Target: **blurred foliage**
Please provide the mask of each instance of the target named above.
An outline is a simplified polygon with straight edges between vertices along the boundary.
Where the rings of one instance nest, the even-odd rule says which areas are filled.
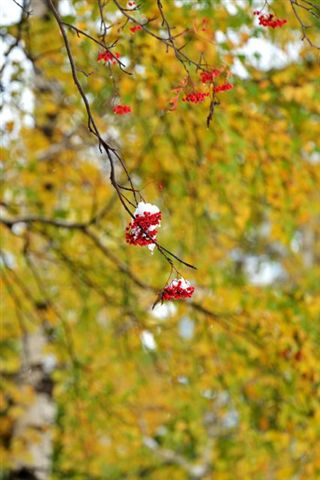
[[[24,445],[13,436],[14,424],[37,393],[17,383],[24,338],[42,328],[49,339],[44,352],[55,359],[53,396],[57,411],[53,432],[52,479],[212,479],[221,480],[320,479],[320,239],[319,52],[300,40],[302,32],[288,1],[274,2],[275,15],[289,20],[285,27],[271,31],[259,27],[251,11],[258,6],[251,1],[191,1],[163,2],[163,9],[174,34],[187,30],[176,42],[191,59],[203,58],[211,67],[231,70],[234,89],[221,94],[209,129],[205,126],[210,100],[196,106],[179,101],[175,111],[168,110],[174,90],[187,76],[184,68],[172,51],[142,30],[133,35],[114,2],[106,2],[104,13],[109,28],[105,39],[124,60],[128,74],[117,67],[97,63],[98,46],[87,37],[67,29],[78,74],[98,124],[108,142],[121,151],[134,181],[146,200],[158,205],[164,216],[158,239],[168,248],[197,267],[196,272],[183,267],[183,275],[197,287],[193,300],[150,310],[158,292],[163,288],[171,270],[162,255],[125,244],[124,232],[129,219],[108,181],[109,168],[87,128],[86,114],[74,84],[60,33],[52,15],[32,15],[21,25],[7,26],[8,45],[19,35],[25,59],[11,61],[5,97],[13,112],[4,129],[2,217],[14,223],[3,225],[1,272],[3,276],[2,329],[1,432],[4,439],[2,453],[5,470],[25,454]],[[98,1],[73,0],[63,20],[98,38],[100,21]],[[135,16],[152,19],[150,30],[163,31],[156,1],[142,0]],[[133,107],[130,115],[116,117],[111,109],[118,100]],[[24,92],[34,95],[31,115],[24,110]],[[266,67],[263,61],[269,50],[258,51],[264,41],[275,52]],[[190,78],[199,89],[199,71],[189,66]],[[319,22],[310,15],[316,34]],[[126,180],[119,167],[118,174],[124,186]],[[39,220],[20,222],[15,220],[34,217]],[[201,27],[205,18],[209,23],[204,32]],[[76,226],[93,221],[86,229]],[[144,340],[151,333],[154,343]]]

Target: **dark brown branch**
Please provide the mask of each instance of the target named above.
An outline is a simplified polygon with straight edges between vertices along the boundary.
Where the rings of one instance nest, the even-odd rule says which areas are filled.
[[[115,189],[122,204],[125,209],[132,218],[133,215],[129,209],[117,184],[115,176],[115,171],[112,154],[115,154],[115,150],[105,142],[100,133],[93,117],[87,97],[78,78],[75,63],[72,54],[71,49],[67,35],[65,31],[63,22],[59,14],[52,1],[53,0],[49,0],[49,6],[56,20],[63,38],[72,73],[73,80],[76,86],[85,106],[88,118],[88,130],[99,140],[99,146],[102,146],[108,158],[110,166],[110,181]],[[131,181],[129,177],[129,181],[131,185]]]
[[[147,26],[150,21],[146,23],[142,23],[136,20],[135,18],[128,14],[127,10],[123,8],[117,0],[112,0],[124,16],[135,24],[140,26],[147,34],[153,37],[162,43],[168,48],[173,49],[174,53],[176,57],[182,64],[185,70],[188,72],[186,65],[187,64],[195,66],[198,69],[203,69],[207,66],[200,64],[189,57],[183,52],[178,49],[175,44],[174,38],[181,34],[173,36],[171,34],[171,29],[169,25],[169,32],[167,28],[168,38],[164,38],[158,35],[148,28]],[[163,13],[162,4],[159,10],[163,19],[165,18]],[[158,5],[159,8],[159,2]]]
[[[125,66],[121,61],[120,59],[116,57],[110,49],[110,47],[106,46],[104,42],[101,42],[94,37],[79,28],[74,26],[74,25],[61,21],[62,25],[64,25],[69,28],[75,31],[78,35],[82,35],[88,38],[109,52],[113,59],[113,60],[117,62],[121,68],[121,70],[129,75],[133,75],[129,72],[124,68]]]
[[[28,216],[26,217],[21,217],[13,219],[8,219],[0,218],[0,222],[6,226],[11,229],[15,224],[22,223],[29,224],[36,223],[40,223],[50,225],[61,228],[72,229],[83,229],[89,223],[76,223],[61,221],[53,219],[43,217],[33,216]]]
[[[116,256],[103,244],[95,233],[91,230],[85,228],[84,233],[98,248],[114,265],[116,265],[120,272],[125,273],[135,284],[141,288],[155,292],[157,292],[157,289],[143,282],[137,277],[131,271],[126,264],[120,261],[117,256]]]
[[[94,120],[87,97],[77,76],[77,71],[71,50],[68,38],[64,28],[64,23],[53,3],[52,0],[49,0],[49,6],[58,24],[61,34],[63,38],[69,61],[74,82],[83,101],[85,106],[88,118],[88,125],[89,131],[99,140],[99,146],[103,148],[108,158],[110,166],[110,182],[115,189],[121,203],[132,219],[134,215],[130,210],[127,204],[128,200],[124,196],[117,182],[115,175],[115,169],[113,159],[113,154],[117,158],[125,172],[131,188],[136,203],[137,203],[136,190],[133,185],[130,175],[123,160],[116,150],[108,145],[102,137]],[[168,250],[157,242],[154,242],[158,250],[165,258],[170,265],[174,265],[170,257],[190,268],[195,268],[195,267],[181,259],[176,255]],[[148,236],[148,232],[143,232]]]
[[[21,8],[24,13],[28,18],[31,15],[32,11],[30,10],[28,10],[29,3],[25,0],[24,0],[22,6],[17,0],[13,0],[14,3],[20,8]]]
[[[5,69],[7,65],[6,61],[12,51],[20,44],[22,36],[23,28],[26,21],[29,17],[31,13],[32,12],[28,10],[29,2],[26,0],[24,0],[22,5],[17,2],[18,1],[13,0],[15,4],[19,6],[22,10],[21,18],[20,19],[17,26],[17,34],[15,40],[8,48],[4,53],[3,56],[4,56],[4,60],[3,64],[0,69],[0,73],[2,76],[2,74]]]
[[[312,47],[320,50],[320,46],[316,45],[310,38],[307,33],[307,30],[311,27],[306,25],[305,25],[303,21],[300,16],[296,7],[303,8],[311,13],[311,9],[315,7],[314,6],[311,2],[307,2],[312,5],[312,6],[309,10],[307,7],[303,7],[300,3],[299,5],[296,0],[289,0],[293,11],[294,15],[299,23],[302,31],[302,36],[301,40],[303,41],[306,40],[308,44]]]

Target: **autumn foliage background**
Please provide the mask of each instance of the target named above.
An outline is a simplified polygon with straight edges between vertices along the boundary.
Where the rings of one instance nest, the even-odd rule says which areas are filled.
[[[146,247],[127,245],[124,233],[130,219],[109,179],[110,163],[87,127],[87,113],[72,77],[65,46],[49,3],[34,0],[23,3],[22,18],[4,27],[3,99],[5,103],[1,199],[2,244],[0,269],[2,275],[1,390],[2,479],[121,479],[314,480],[320,478],[320,247],[319,10],[316,2],[299,2],[312,10],[297,7],[301,25],[288,0],[269,2],[264,11],[288,22],[276,29],[261,27],[253,11],[264,7],[264,1],[182,0],[161,2],[177,48],[195,62],[180,61],[177,51],[142,29],[129,30],[135,25],[121,11],[125,3],[78,0],[54,2],[63,22],[82,30],[119,54],[124,66],[96,61],[103,48],[88,37],[65,25],[79,79],[103,139],[122,155],[135,188],[162,212],[162,225],[157,238],[169,251],[198,268],[193,270],[173,259],[175,268],[196,287],[191,300],[153,304],[169,279],[170,264],[157,248],[152,256]],[[221,69],[233,88],[217,95],[209,128],[210,97],[195,105],[181,100],[193,90],[202,91],[201,70]],[[158,1],[141,0],[136,11],[127,13],[165,39],[168,32]],[[121,192],[135,204],[128,180],[118,159],[113,158],[118,183],[128,189]],[[132,112],[118,116],[113,110],[117,104],[130,105]],[[309,25],[306,39],[302,41],[303,25]],[[104,37],[101,9],[107,28]],[[28,94],[32,106],[25,107]]]

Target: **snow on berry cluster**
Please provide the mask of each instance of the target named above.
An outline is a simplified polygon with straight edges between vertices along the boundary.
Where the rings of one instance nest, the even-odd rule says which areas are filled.
[[[128,1],[126,6],[127,10],[133,10],[137,9],[137,6],[136,2],[131,0],[132,1]]]
[[[260,25],[265,27],[276,28],[281,27],[287,23],[287,19],[278,19],[272,14],[263,14],[259,11],[257,10],[252,13],[257,16],[258,16],[259,24]]]
[[[190,283],[190,282],[182,278],[172,280],[170,284],[165,287],[162,293],[162,299],[164,300],[181,299],[190,298],[194,291],[194,287]]]
[[[159,227],[161,226],[161,219],[162,215],[158,207],[149,203],[139,202],[139,203],[134,213],[134,219],[130,223],[126,229],[126,240],[129,244],[141,246],[147,246],[152,253],[156,245],[155,243]]]

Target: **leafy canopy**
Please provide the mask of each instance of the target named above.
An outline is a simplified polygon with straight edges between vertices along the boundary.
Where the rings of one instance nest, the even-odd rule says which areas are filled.
[[[15,426],[38,396],[36,386],[16,380],[28,356],[28,339],[41,329],[47,340],[42,354],[55,360],[50,375],[56,412],[52,433],[52,479],[212,479],[317,479],[320,475],[320,385],[319,324],[320,312],[319,77],[319,8],[315,2],[274,2],[190,0],[166,2],[144,0],[132,6],[116,1],[74,0],[70,2],[50,2],[40,8],[38,2],[24,3],[20,21],[5,28],[4,98],[12,111],[4,126],[1,274],[3,278],[2,327],[3,380],[1,401],[4,466],[8,473],[18,461],[32,464],[24,445],[37,441],[37,431],[29,430],[25,439],[15,433]],[[162,220],[153,257],[147,248],[126,244],[125,230],[140,199],[160,207]],[[177,275],[188,279],[195,288],[192,300],[160,303],[162,289]],[[282,25],[267,25],[279,19],[287,21]],[[28,112],[25,97],[33,98]],[[219,92],[217,85],[232,85]]]

